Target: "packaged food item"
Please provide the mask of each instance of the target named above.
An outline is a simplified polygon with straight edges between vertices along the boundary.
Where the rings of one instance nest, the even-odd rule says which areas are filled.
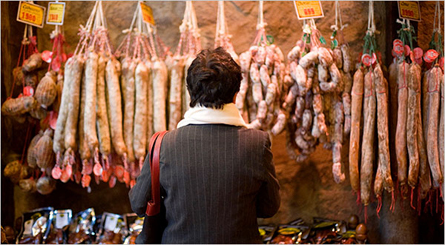
[[[53,213],[52,217],[53,217],[50,229],[50,232],[47,239],[45,243],[48,244],[66,244],[67,240],[67,234],[68,228],[72,218],[72,210],[70,209],[66,209],[64,210],[54,210]]]
[[[299,237],[299,235],[301,240],[301,234],[302,230],[297,226],[287,225],[280,225],[277,229],[276,234],[272,240],[271,243],[276,244],[296,244]]]
[[[311,234],[313,234],[312,238],[314,243],[340,243],[342,236],[347,230],[346,222],[334,220],[319,218],[313,218],[313,226],[311,229]]]
[[[98,244],[119,244],[123,243],[123,238],[125,234],[125,224],[124,219],[122,215],[105,212],[102,215],[102,219],[99,227],[99,231],[97,234],[97,240],[96,238]]]
[[[96,217],[95,213],[94,208],[89,208],[85,210],[78,213],[72,218],[68,229],[69,231],[68,240],[68,244],[91,243],[94,241],[95,233],[93,230],[93,226],[96,221]]]
[[[22,215],[22,221],[21,230],[17,238],[16,243],[21,244],[42,244],[46,239],[49,233],[49,228],[52,221],[52,217],[53,207],[46,207],[37,209],[27,212]]]
[[[134,213],[124,214],[124,221],[126,225],[127,235],[124,241],[124,244],[135,244],[136,239],[142,230],[144,219],[143,217],[139,217]]]
[[[268,244],[270,243],[275,232],[277,228],[277,226],[271,225],[262,225],[258,227],[259,231],[262,241],[264,244]]]

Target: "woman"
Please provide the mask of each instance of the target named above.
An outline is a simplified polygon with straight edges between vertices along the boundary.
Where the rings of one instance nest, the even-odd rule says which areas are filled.
[[[187,86],[191,99],[190,108],[185,114],[184,119],[178,123],[177,129],[166,133],[161,146],[160,169],[160,182],[163,190],[167,224],[162,237],[162,243],[261,243],[258,231],[257,217],[265,218],[273,216],[280,206],[279,185],[272,160],[271,144],[268,134],[262,131],[247,128],[234,103],[240,87],[241,74],[239,65],[221,48],[201,51],[188,69]],[[132,208],[139,216],[143,216],[151,196],[151,183],[149,163],[146,161],[136,184],[129,194]]]

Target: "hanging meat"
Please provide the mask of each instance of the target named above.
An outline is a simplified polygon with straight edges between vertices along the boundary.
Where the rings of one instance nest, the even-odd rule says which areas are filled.
[[[237,106],[246,121],[250,122],[248,126],[251,128],[261,129],[276,135],[282,132],[286,125],[286,117],[287,113],[281,108],[282,100],[283,83],[285,72],[284,57],[280,48],[276,46],[270,36],[266,34],[265,29],[266,23],[263,22],[263,3],[259,1],[259,21],[257,27],[257,35],[250,49],[240,55],[240,61],[243,79],[240,86],[240,92],[237,98]]]

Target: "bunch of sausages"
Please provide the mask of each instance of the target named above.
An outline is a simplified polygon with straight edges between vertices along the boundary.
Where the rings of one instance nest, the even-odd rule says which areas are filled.
[[[380,64],[376,63],[374,67],[370,67],[366,70],[363,68],[358,69],[354,75],[352,91],[351,114],[351,124],[350,145],[349,160],[350,164],[349,169],[351,185],[354,191],[360,192],[361,201],[366,207],[370,201],[373,174],[373,164],[377,155],[378,167],[375,175],[374,192],[377,197],[381,197],[383,188],[392,193],[394,189],[391,172],[389,144],[388,113],[388,83],[383,74],[382,68]],[[374,145],[375,140],[374,136],[377,132],[377,140],[378,150],[375,150]],[[363,132],[361,132],[360,124],[363,120]],[[360,144],[361,134],[363,134],[362,139]],[[359,168],[359,159],[361,155],[360,164]]]
[[[347,44],[343,44],[333,50],[318,46],[310,47],[300,40],[297,44],[288,54],[290,79],[285,79],[289,88],[282,107],[290,114],[288,122],[289,133],[287,139],[287,146],[289,154],[299,162],[304,161],[315,149],[316,145],[320,142],[328,149],[332,149],[333,155],[333,173],[334,179],[338,184],[346,179],[341,169],[341,150],[344,136],[349,134],[351,127],[351,103],[350,95],[352,83],[351,73],[352,65]],[[299,156],[295,154],[294,149],[299,151]],[[307,54],[304,50],[310,50]]]
[[[402,197],[406,198],[409,186],[412,190],[419,187],[419,200],[425,198],[432,187],[439,188],[443,183],[443,159],[444,155],[443,134],[443,123],[444,119],[443,108],[443,71],[437,64],[425,72],[422,80],[422,70],[420,66],[415,60],[411,51],[410,57],[413,62],[408,63],[405,59],[395,59],[389,68],[389,85],[383,74],[381,65],[377,64],[373,67],[358,69],[354,75],[352,91],[350,147],[349,152],[349,170],[352,189],[360,194],[361,201],[365,206],[369,205],[373,186],[376,197],[381,198],[383,189],[394,194],[394,184],[391,173],[391,169],[396,170],[395,174]],[[395,145],[396,167],[391,168],[390,160],[389,135],[389,119],[395,124]],[[376,159],[378,164],[374,179],[374,169],[373,164]],[[361,120],[364,124],[361,131]],[[388,100],[393,104],[389,107]],[[394,116],[390,117],[390,110]]]
[[[240,90],[236,99],[236,105],[244,117],[245,121],[250,122],[248,127],[268,131],[274,135],[279,134],[285,128],[286,114],[281,108],[282,90],[286,74],[286,70],[284,62],[284,57],[280,48],[273,44],[268,45],[264,42],[259,42],[259,44],[251,46],[249,50],[243,53],[239,56],[242,75]]]
[[[175,54],[172,56],[167,54],[166,63],[168,68],[170,81],[168,97],[168,114],[167,118],[168,122],[168,130],[172,130],[176,128],[177,125],[182,118],[184,114],[190,107],[190,96],[187,90],[186,83],[187,71],[193,61],[196,57],[196,55],[201,49],[201,44],[199,30],[195,11],[192,2],[186,2],[186,7],[182,23],[179,28],[181,34]]]

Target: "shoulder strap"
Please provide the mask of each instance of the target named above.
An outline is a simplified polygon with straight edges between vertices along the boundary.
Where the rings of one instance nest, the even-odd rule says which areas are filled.
[[[160,200],[161,202],[160,193],[160,180],[159,182],[160,166],[159,164],[160,160],[160,151],[162,140],[167,131],[158,132],[151,137],[149,146],[150,152],[150,159],[149,159],[151,175],[152,189],[152,199],[148,202],[146,212],[147,216],[153,216],[159,213],[161,205]]]

